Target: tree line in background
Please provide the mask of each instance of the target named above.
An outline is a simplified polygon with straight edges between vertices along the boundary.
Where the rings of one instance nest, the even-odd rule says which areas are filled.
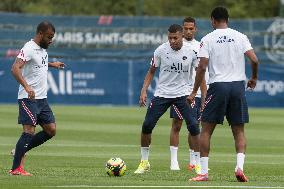
[[[0,11],[7,12],[29,13],[49,15],[116,15],[133,16],[137,15],[142,16],[191,16],[201,18],[209,18],[212,9],[217,6],[224,6],[228,8],[231,18],[263,18],[279,16],[280,6],[280,0],[0,0]]]

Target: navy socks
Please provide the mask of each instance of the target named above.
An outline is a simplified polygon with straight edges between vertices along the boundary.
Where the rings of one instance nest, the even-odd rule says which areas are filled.
[[[48,135],[46,132],[42,131],[41,131],[34,135],[27,133],[22,133],[22,134],[17,143],[13,162],[12,170],[13,170],[19,167],[23,156],[24,156],[25,153],[33,148],[38,146],[42,144],[48,140],[52,138],[52,136]]]
[[[22,134],[18,141],[16,145],[16,147],[13,163],[12,170],[13,170],[19,167],[21,162],[22,158],[26,152],[26,150],[29,144],[33,137],[33,135],[28,133],[22,133]]]
[[[30,142],[30,143],[27,148],[26,152],[33,148],[38,146],[42,144],[48,140],[52,138],[52,136],[48,135],[46,132],[42,131],[39,132],[33,136]]]

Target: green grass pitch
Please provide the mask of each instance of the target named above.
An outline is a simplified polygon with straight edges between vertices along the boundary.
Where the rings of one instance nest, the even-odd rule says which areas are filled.
[[[234,177],[235,157],[234,145],[231,131],[227,124],[217,127],[212,137],[209,166],[210,170],[209,175],[210,181],[198,183],[187,182],[194,174],[186,170],[188,159],[187,132],[184,124],[180,134],[180,143],[178,155],[181,171],[170,171],[169,137],[171,120],[170,121],[168,112],[161,118],[153,133],[150,154],[151,171],[143,175],[135,175],[134,172],[140,162],[140,136],[141,126],[147,108],[131,107],[60,106],[56,104],[52,106],[57,122],[57,133],[56,137],[28,153],[25,168],[35,176],[30,177],[9,176],[8,172],[11,167],[12,159],[9,154],[22,131],[21,126],[17,124],[17,105],[0,105],[0,189],[19,188],[54,188],[58,187],[77,188],[127,187],[132,188],[132,186],[169,188],[184,187],[210,187],[225,188],[229,187],[254,188],[260,187],[279,188],[284,188],[284,109],[250,109],[250,123],[246,125],[247,147],[247,152],[245,164],[245,172],[251,181],[247,183],[238,183]],[[120,157],[127,163],[127,174],[122,177],[109,177],[105,171],[105,162],[112,157]]]

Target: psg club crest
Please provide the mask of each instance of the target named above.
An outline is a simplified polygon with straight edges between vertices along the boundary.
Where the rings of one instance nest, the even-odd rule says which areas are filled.
[[[275,62],[275,63],[279,63],[284,61],[284,50],[283,52],[284,46],[284,34],[283,36],[284,28],[284,19],[276,19],[269,27],[265,36],[264,37],[264,44],[268,58]]]

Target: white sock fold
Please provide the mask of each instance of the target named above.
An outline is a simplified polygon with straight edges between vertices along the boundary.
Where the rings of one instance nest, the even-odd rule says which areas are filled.
[[[239,167],[242,171],[243,169],[245,157],[245,154],[243,153],[237,153],[237,164],[235,170],[236,172]]]
[[[201,174],[208,174],[208,159],[210,158],[206,157],[202,157],[200,158],[201,168]]]
[[[193,165],[195,165],[196,164],[194,150],[190,149],[189,150],[189,163]]]
[[[194,152],[195,161],[196,165],[200,165],[200,152]]]
[[[171,160],[171,162],[178,162],[177,156],[178,148],[179,147],[171,146],[170,146]]]
[[[147,160],[148,162],[149,155],[149,151],[150,147],[141,147],[141,160]]]

